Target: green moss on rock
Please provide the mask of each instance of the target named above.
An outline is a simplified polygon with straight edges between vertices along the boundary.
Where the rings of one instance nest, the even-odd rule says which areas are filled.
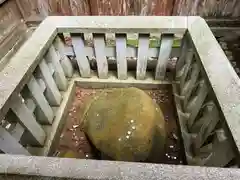
[[[166,135],[165,124],[164,118],[160,108],[144,91],[136,88],[119,88],[117,89],[109,89],[105,90],[91,98],[86,102],[83,114],[83,124],[84,130],[95,147],[102,152],[115,160],[130,161],[143,161],[149,158],[154,146],[160,154],[164,151],[164,147]],[[153,144],[156,143],[157,141],[157,146]]]

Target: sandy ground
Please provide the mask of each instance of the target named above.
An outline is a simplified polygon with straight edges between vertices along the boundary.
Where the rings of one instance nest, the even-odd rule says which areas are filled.
[[[80,112],[84,101],[89,95],[94,94],[98,91],[101,91],[101,89],[84,89],[77,86],[75,94],[75,98],[69,111],[66,124],[60,137],[60,140],[55,152],[54,156],[64,157],[86,159],[99,159],[96,155],[96,151],[89,142],[83,130],[81,125],[81,121]],[[168,134],[167,139],[165,154],[164,158],[158,163],[178,164],[182,164],[182,152],[180,144],[181,144],[180,140],[176,121],[176,117],[175,108],[173,105],[172,93],[170,85],[168,88],[165,87],[158,90],[146,90],[145,92],[149,94],[152,98],[152,99],[158,103],[162,110],[166,121],[167,133]]]

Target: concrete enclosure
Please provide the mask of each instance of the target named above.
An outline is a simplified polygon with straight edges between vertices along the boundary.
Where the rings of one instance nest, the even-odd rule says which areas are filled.
[[[239,169],[227,168],[223,169],[206,167],[142,164],[134,163],[52,158],[48,157],[33,157],[51,155],[62,129],[67,111],[76,85],[84,87],[96,88],[119,87],[133,86],[148,89],[158,88],[159,85],[165,84],[172,85],[179,122],[187,161],[188,165],[223,167],[227,166],[230,162],[234,162],[233,166],[238,168],[239,162],[240,138],[239,126],[240,82],[238,77],[205,21],[199,17],[107,17],[84,17],[52,16],[44,20],[29,39],[1,70],[0,75],[0,116],[2,123],[0,127],[0,149],[4,154],[0,155],[0,171],[3,178],[32,178],[37,179],[54,177],[59,178],[97,179],[138,179],[142,178],[153,179],[179,179],[179,177],[190,179],[240,179],[240,173]],[[137,34],[137,42],[136,46],[129,45],[127,36],[132,33]],[[158,34],[161,40],[157,46],[151,46],[151,34]],[[110,33],[113,37],[114,43],[110,46],[106,43],[105,39]],[[176,37],[181,37],[181,46],[174,47]],[[70,46],[66,46],[65,38],[66,34],[71,38]],[[90,36],[91,44],[85,43]],[[92,65],[93,60],[97,64],[95,69]],[[135,67],[130,71],[129,66]],[[112,64],[116,68],[109,68]]]

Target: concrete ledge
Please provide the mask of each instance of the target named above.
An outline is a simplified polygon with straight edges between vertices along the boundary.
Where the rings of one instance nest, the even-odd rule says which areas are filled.
[[[240,179],[240,169],[235,169],[211,168],[192,166],[184,166],[157,164],[136,163],[112,161],[89,160],[71,159],[61,158],[39,157],[22,156],[10,155],[0,155],[0,172],[3,178],[7,179],[8,175],[14,174],[8,179],[16,179],[22,175],[26,175],[30,176],[29,179],[41,179],[44,177],[55,177],[55,179],[65,178],[68,179],[72,178],[77,179],[84,179],[88,180],[97,179],[113,179],[136,180],[154,180],[158,179],[165,180],[193,180],[197,179],[206,180],[235,180]],[[24,176],[25,180],[29,177]],[[33,178],[33,176],[37,176]]]
[[[148,32],[155,33],[183,33],[186,31],[188,23],[188,16],[50,16],[44,21],[49,21],[53,23],[56,27],[59,33],[65,32],[78,33],[88,32],[93,33],[137,33],[135,32],[142,33],[150,33]]]
[[[128,87],[132,87],[132,86],[144,89],[157,89],[160,87],[158,86],[167,85],[171,85],[172,82],[169,80],[170,81],[164,80],[165,81],[160,80],[156,80],[154,79],[152,74],[148,72],[147,74],[146,72],[146,78],[143,80],[138,80],[134,77],[137,75],[130,72],[131,73],[128,73],[127,79],[123,80],[121,80],[116,77],[116,73],[110,72],[108,74],[108,78],[106,79],[99,79],[96,73],[91,74],[91,78],[80,78],[76,73],[74,78],[73,78],[77,85],[84,88],[109,88]]]

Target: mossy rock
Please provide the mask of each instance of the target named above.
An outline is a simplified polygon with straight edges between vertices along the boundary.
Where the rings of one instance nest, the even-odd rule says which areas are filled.
[[[153,152],[153,147],[157,147],[159,154],[160,154],[164,151],[164,147],[166,135],[165,124],[164,118],[160,108],[151,98],[151,97],[141,90],[136,88],[120,88],[116,89],[107,89],[85,101],[85,107],[82,115],[83,119],[83,124],[84,130],[94,146],[100,151],[115,160],[126,161],[144,161],[149,158],[151,152]],[[154,146],[154,141],[157,140],[157,146]]]

